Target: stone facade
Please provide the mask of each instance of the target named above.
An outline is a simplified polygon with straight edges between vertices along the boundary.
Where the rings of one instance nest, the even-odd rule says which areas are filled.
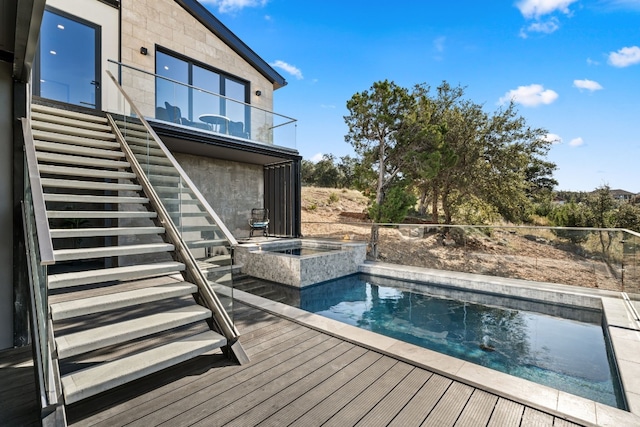
[[[249,229],[248,222],[252,208],[261,208],[264,195],[264,177],[263,166],[177,153],[173,153],[176,159],[192,181],[227,227],[236,238],[249,237]]]
[[[273,84],[259,72],[173,0],[138,0],[122,2],[122,43],[121,50],[122,62],[155,74],[155,47],[160,46],[173,51],[250,82],[251,105],[271,111],[273,104]],[[139,75],[131,81],[132,87],[125,88],[128,92],[135,88],[131,95],[137,102],[144,115],[155,116],[155,107],[154,82],[152,77],[147,79]],[[147,47],[148,55],[141,55],[140,47]],[[258,89],[263,93],[259,97],[254,94]]]
[[[242,265],[242,272],[248,275],[279,283],[297,287],[303,287],[357,273],[360,265],[366,260],[366,244],[360,243],[344,243],[339,241],[333,242],[292,239],[284,241],[269,241],[256,244],[249,244],[239,245],[235,251],[236,263]],[[302,256],[282,254],[275,251],[297,247],[311,249],[318,248],[330,251]]]

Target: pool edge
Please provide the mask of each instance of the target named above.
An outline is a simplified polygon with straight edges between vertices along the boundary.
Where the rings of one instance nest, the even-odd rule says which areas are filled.
[[[449,378],[559,416],[568,420],[584,424],[601,426],[640,425],[640,417],[637,412],[640,401],[640,394],[632,393],[631,400],[627,389],[630,378],[625,383],[614,339],[612,343],[629,407],[637,411],[632,413],[500,372],[469,362],[371,332],[293,307],[234,289],[234,298],[241,302],[303,325],[439,374]],[[597,300],[607,320],[607,305],[614,305],[618,292],[578,288],[550,283],[534,282],[473,274],[402,266],[403,275],[409,272],[420,274],[423,281],[425,274],[435,274],[439,276],[481,282],[489,281],[500,286],[514,286],[506,281],[515,282],[516,287],[531,288],[548,292],[568,293],[577,297],[593,308],[593,300]],[[398,278],[389,274],[393,271],[400,271],[396,265],[379,263],[366,263],[361,265],[360,272]],[[607,322],[607,327],[619,328],[623,320],[619,305],[613,318],[617,318],[617,324],[611,325]],[[628,365],[629,360],[623,360],[623,365]],[[640,349],[640,339],[636,342]]]

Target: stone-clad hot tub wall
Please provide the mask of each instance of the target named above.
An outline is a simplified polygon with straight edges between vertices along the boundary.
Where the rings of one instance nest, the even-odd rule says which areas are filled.
[[[366,243],[354,243],[315,241],[296,239],[283,241],[252,243],[239,245],[235,250],[235,262],[242,265],[242,272],[251,276],[296,287],[303,287],[359,272],[357,267],[364,262],[366,257]],[[330,250],[314,254],[299,256],[273,252],[275,251],[300,247],[305,248]]]

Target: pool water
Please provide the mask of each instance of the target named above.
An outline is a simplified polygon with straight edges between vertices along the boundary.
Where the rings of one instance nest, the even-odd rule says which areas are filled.
[[[285,254],[289,255],[300,256],[313,255],[330,251],[334,251],[339,249],[321,248],[317,248],[297,247],[299,248],[276,249],[272,249],[274,250],[269,249],[266,251],[277,253]]]
[[[537,312],[476,303],[473,297],[465,298],[466,292],[454,291],[458,300],[386,285],[390,280],[382,280],[385,284],[374,284],[375,277],[355,275],[312,286],[299,291],[281,290],[279,298],[290,304],[320,315],[423,347],[612,406],[622,407],[617,377],[609,362],[608,350],[603,331],[601,313],[593,311],[554,306],[556,311],[566,312],[571,320]],[[483,295],[481,299],[493,301],[502,304],[503,298]],[[545,303],[542,310],[550,310]]]

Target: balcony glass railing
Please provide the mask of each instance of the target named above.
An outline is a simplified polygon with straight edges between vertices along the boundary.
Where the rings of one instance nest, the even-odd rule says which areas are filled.
[[[119,83],[142,113],[145,118],[174,124],[216,134],[233,140],[254,142],[296,149],[296,131],[297,123],[295,119],[190,85],[113,61],[109,61],[109,71],[118,78]],[[112,111],[116,105],[108,98],[105,104],[107,110]],[[112,95],[117,103],[118,93]]]
[[[640,234],[624,229],[617,229],[505,226],[481,226],[417,224],[379,224],[379,236],[376,258],[372,256],[370,236],[373,223],[352,222],[332,223],[302,222],[302,234],[308,238],[324,238],[366,241],[369,245],[368,259],[396,264],[536,281],[547,282],[626,292],[634,299],[640,299]]]

